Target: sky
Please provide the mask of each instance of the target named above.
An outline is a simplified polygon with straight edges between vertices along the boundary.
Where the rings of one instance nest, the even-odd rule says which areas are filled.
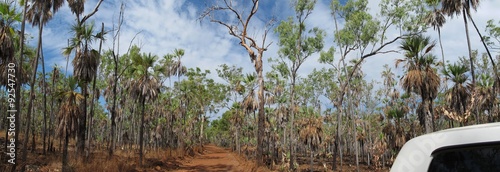
[[[211,70],[210,77],[219,82],[223,82],[217,75],[215,69],[222,64],[235,65],[243,68],[244,73],[254,72],[254,70],[247,53],[235,38],[229,35],[227,29],[206,19],[200,20],[200,14],[215,0],[104,0],[96,14],[88,20],[97,25],[96,30],[100,30],[101,23],[105,22],[105,30],[112,30],[112,23],[116,23],[122,2],[125,6],[124,21],[120,38],[120,54],[125,53],[131,42],[140,46],[142,52],[149,52],[161,56],[172,52],[176,48],[182,48],[186,52],[181,62],[188,68],[196,67]],[[49,70],[55,65],[66,67],[66,58],[61,54],[62,50],[67,44],[67,40],[73,36],[70,30],[71,25],[75,23],[75,17],[65,3],[64,7],[56,13],[53,20],[49,21],[43,32],[45,63]],[[463,19],[461,15],[453,18],[447,17],[447,21],[441,30],[443,47],[446,59],[452,62],[457,61],[458,57],[468,55]],[[266,21],[273,17],[279,21],[294,15],[289,0],[262,0],[258,12],[253,21],[250,34],[260,40]],[[329,7],[330,1],[326,0],[318,0],[313,12],[306,22],[307,28],[318,27],[327,33],[325,40],[325,51],[332,45],[334,24]],[[381,75],[384,63],[393,68],[396,59],[401,58],[403,54],[393,53],[391,54],[377,55],[366,59],[362,67],[366,80],[382,82]],[[482,0],[477,12],[472,10],[472,15],[480,31],[484,32],[487,21],[491,19],[500,20],[500,0]],[[272,44],[264,54],[264,72],[270,71],[270,66],[266,59],[278,57],[278,38],[274,32],[270,32],[267,42]],[[315,68],[327,67],[318,62],[319,53],[314,55],[305,62],[299,71],[300,76],[304,77]],[[481,53],[485,51],[473,27],[469,24],[472,49],[477,49]],[[27,33],[31,35],[30,44],[34,46],[36,42],[37,29],[27,25]],[[374,15],[380,9],[378,0],[369,0],[370,13]],[[87,0],[85,4],[85,14],[91,13],[97,3],[97,0]],[[112,49],[112,36],[107,34],[107,40],[104,44],[103,50]],[[425,34],[437,41],[437,32],[431,28]],[[73,69],[71,63],[71,56],[67,73],[72,74]],[[433,53],[441,59],[440,51],[437,47]],[[391,36],[397,35],[397,31],[391,30],[387,34]],[[397,44],[387,49],[397,49]],[[392,70],[402,72],[401,68]],[[97,42],[93,47],[98,48]],[[354,55],[347,58],[356,58]]]

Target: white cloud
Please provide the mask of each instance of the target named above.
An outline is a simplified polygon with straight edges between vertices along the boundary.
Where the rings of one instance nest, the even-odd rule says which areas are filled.
[[[141,45],[143,52],[150,52],[161,56],[171,52],[176,48],[181,48],[186,50],[183,62],[187,67],[198,67],[212,70],[211,77],[217,81],[221,81],[216,75],[215,69],[221,64],[236,65],[244,68],[244,72],[254,72],[253,67],[244,48],[239,45],[237,40],[229,35],[227,29],[217,24],[211,23],[207,20],[198,21],[198,17],[206,6],[201,2],[194,0],[171,0],[157,1],[125,0],[125,22],[122,29],[120,41],[120,54],[125,53],[134,35],[141,32],[133,43]],[[65,59],[61,54],[62,48],[67,45],[67,40],[71,37],[70,28],[75,19],[66,4],[55,16],[54,20],[50,21],[44,31],[44,49],[47,67],[56,64],[64,67],[66,63]],[[447,18],[447,22],[442,29],[442,37],[446,59],[452,61],[456,61],[458,56],[468,56],[463,21],[460,15],[452,19]],[[279,20],[285,19],[294,14],[288,1],[273,1],[262,3],[258,13],[252,22],[250,34],[261,40],[262,29],[266,20],[273,16]],[[325,30],[327,34],[325,41],[325,51],[333,44],[333,32],[334,26],[333,19],[330,14],[329,1],[319,0],[314,11],[306,23],[308,27],[318,27]],[[366,80],[381,80],[380,74],[385,63],[393,68],[395,59],[402,56],[394,53],[374,56],[367,59],[361,68],[366,75]],[[100,23],[104,21],[106,30],[111,30],[113,22],[117,21],[121,0],[105,0],[96,14],[89,20],[95,22],[96,30],[100,30]],[[498,9],[500,5],[500,1],[492,0],[483,0],[478,11],[472,14],[482,33],[487,20],[492,19],[498,19]],[[273,42],[264,56],[265,72],[270,70],[267,57],[277,58],[278,41],[273,29],[268,37],[267,43]],[[304,78],[312,69],[324,66],[318,63],[319,54],[315,54],[303,64],[300,74]],[[484,52],[478,36],[470,22],[469,27],[471,38],[472,48]],[[93,10],[97,0],[87,0],[85,10],[86,14]],[[379,10],[378,1],[369,1],[370,12],[374,13]],[[107,41],[104,45],[103,50],[112,48],[112,36],[108,33]],[[28,26],[27,32],[33,35],[37,35],[37,29]],[[430,29],[426,34],[437,40],[437,33]],[[390,31],[387,35],[396,35],[396,31]],[[434,53],[440,58],[439,48]],[[71,62],[69,71],[73,72]],[[353,54],[350,58],[356,58]]]

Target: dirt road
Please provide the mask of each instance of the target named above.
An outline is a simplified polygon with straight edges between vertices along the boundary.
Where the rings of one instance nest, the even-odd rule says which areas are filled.
[[[204,146],[204,151],[202,155],[195,156],[193,159],[189,159],[183,162],[180,167],[176,172],[220,172],[218,171],[224,172],[233,171],[237,172],[244,171],[250,171],[244,168],[240,163],[233,153],[229,151],[222,148],[211,145]]]

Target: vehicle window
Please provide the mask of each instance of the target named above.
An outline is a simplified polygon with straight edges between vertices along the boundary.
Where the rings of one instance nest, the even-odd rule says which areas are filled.
[[[500,144],[496,143],[495,145],[491,145],[471,146],[461,147],[446,149],[433,153],[433,158],[429,167],[428,171],[431,172],[485,172],[500,171]]]

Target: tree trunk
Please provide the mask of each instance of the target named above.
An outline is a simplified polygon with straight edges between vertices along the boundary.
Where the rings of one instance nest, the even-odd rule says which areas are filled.
[[[468,27],[467,20],[466,11],[464,6],[463,12],[463,16],[465,27],[466,34],[468,47],[469,55],[470,64],[470,68],[472,79],[472,84],[474,87],[476,82],[475,77],[474,59],[472,55],[472,52],[470,40]]]
[[[113,84],[113,102],[111,112],[111,123],[110,140],[110,144],[108,150],[108,155],[110,159],[112,157],[115,143],[114,141],[115,136],[116,124],[115,120],[116,118],[116,106],[117,96],[118,68],[118,55],[113,54],[114,65]],[[132,132],[131,136],[133,136],[134,133]]]
[[[96,81],[98,72],[96,68],[93,79],[92,92],[93,94],[91,102],[91,111],[89,117],[88,137],[88,151],[91,156],[91,152],[92,142],[92,133],[93,117],[95,112],[94,107],[96,96]],[[99,56],[101,53],[103,39],[100,40],[99,51]],[[104,23],[102,23],[101,33],[104,34]],[[98,96],[97,99],[99,98]],[[102,36],[104,36],[103,34]]]
[[[39,43],[40,53],[42,65],[42,79],[43,87],[42,85],[43,92],[42,90],[43,96],[43,153],[45,156],[46,152],[46,146],[47,128],[47,106],[46,99],[47,101],[46,94],[47,96],[46,92],[47,88],[46,89],[45,72],[45,67],[43,51],[42,46],[42,40],[43,24],[40,24],[39,27]]]
[[[361,171],[359,169],[359,149],[357,137],[357,131],[355,119],[354,112],[353,113],[351,108],[351,112],[353,115],[352,119],[353,125],[353,136],[354,142],[353,142],[355,149],[356,168],[356,170],[357,172]]]
[[[15,108],[13,109],[15,114],[15,120],[14,125],[19,128],[15,130],[14,131],[18,132],[14,135],[15,145],[19,145],[19,138],[20,124],[21,104],[22,97],[21,90],[22,81],[21,78],[21,72],[23,64],[24,56],[24,37],[25,29],[26,17],[26,13],[28,5],[27,6],[27,1],[24,1],[23,8],[23,18],[21,26],[20,41],[20,54],[18,62],[16,64],[17,67],[15,73],[16,77],[15,92]],[[15,172],[16,168],[19,161],[16,157],[15,163],[10,171]],[[23,160],[25,163],[26,157],[27,156],[23,154]],[[16,147],[16,151],[20,150],[18,149],[20,148]],[[26,150],[25,153],[27,153]],[[24,171],[24,169],[21,170]]]
[[[32,115],[32,123],[33,127],[31,127],[31,137],[32,135],[31,153],[34,153],[36,149],[36,128],[35,115]],[[33,106],[33,110],[34,112],[36,108],[35,107],[37,106]]]
[[[83,161],[85,156],[85,149],[84,151],[85,145],[86,123],[87,113],[87,94],[88,90],[87,89],[87,84],[85,80],[84,83],[82,85],[82,91],[84,99],[82,104],[81,106],[83,115],[79,115],[78,128],[77,150],[78,159],[81,161]]]
[[[342,111],[341,108],[338,108],[337,121],[337,128],[335,142],[335,151],[332,158],[333,158],[332,164],[332,168],[333,170],[337,170],[337,159],[336,161],[337,156],[339,156],[339,160],[342,161],[342,148],[340,140],[341,134],[340,132],[341,128],[341,115]],[[340,167],[340,171],[342,168],[343,167]]]
[[[239,140],[239,128],[240,128],[238,124],[238,127],[236,129],[236,135],[235,139],[236,139],[235,141],[236,145],[236,149],[239,155],[241,155],[241,148]]]
[[[444,71],[446,64],[445,59],[443,46],[442,45],[441,32],[440,27],[437,27],[438,36],[440,47],[442,57],[443,69]]]
[[[313,164],[313,155],[314,153],[311,145],[311,141],[309,141],[308,144],[308,146],[310,150],[310,171],[313,172],[314,171]]]
[[[292,171],[295,171],[296,167],[295,169],[294,162],[295,162],[294,145],[294,139],[295,141],[294,134],[294,130],[295,104],[295,97],[294,99],[295,89],[295,74],[293,74],[294,76],[292,76],[291,91],[290,98],[290,106],[289,110],[291,119],[290,120],[290,132],[289,145],[290,159],[289,166]]]
[[[259,54],[255,62],[255,67],[258,77],[258,83],[259,87],[258,96],[259,101],[258,114],[258,125],[257,146],[257,161],[258,166],[262,166],[264,163],[262,155],[263,155],[263,148],[262,150],[263,142],[263,137],[265,133],[264,134],[265,113],[264,109],[265,105],[264,92],[264,83],[263,72],[262,63],[263,65],[262,58],[263,50],[259,50]]]
[[[62,159],[62,172],[67,172],[71,171],[71,170],[68,163],[68,152],[69,136],[69,132],[66,128],[65,130],[66,130],[64,138],[64,145]]]
[[[144,120],[145,116],[144,112],[145,108],[145,98],[146,97],[142,96],[141,101],[142,108],[141,113],[141,120],[139,136],[140,148],[140,161],[139,163],[141,167],[143,164],[143,148],[144,126]]]
[[[22,155],[22,162],[26,162],[27,157],[28,143],[29,145],[28,139],[29,141],[29,132],[31,128],[31,115],[33,112],[33,103],[35,96],[35,88],[36,72],[40,55],[40,49],[37,49],[35,60],[34,62],[32,76],[30,84],[30,94],[29,103],[27,108],[28,110],[27,115],[25,119],[27,120],[25,133],[23,143],[24,151]],[[38,45],[39,48],[41,43],[41,42],[39,40]],[[23,172],[25,167],[22,167]],[[17,106],[15,107],[19,108],[21,107]]]
[[[433,131],[433,126],[432,121],[433,123],[433,118],[431,110],[431,105],[429,104],[433,101],[427,100],[425,100],[421,103],[424,103],[425,115],[425,129],[426,133],[432,133]]]
[[[472,23],[481,40],[482,43],[486,50],[491,63],[492,63],[493,69],[497,82],[500,81],[500,76],[498,74],[498,70],[496,66],[496,64],[490,52],[488,47],[485,42],[483,37],[475,23],[471,15],[469,14],[468,13],[468,17]]]
[[[203,138],[204,122],[205,120],[204,115],[201,115],[201,124],[200,129],[199,142],[201,147],[203,148]]]

